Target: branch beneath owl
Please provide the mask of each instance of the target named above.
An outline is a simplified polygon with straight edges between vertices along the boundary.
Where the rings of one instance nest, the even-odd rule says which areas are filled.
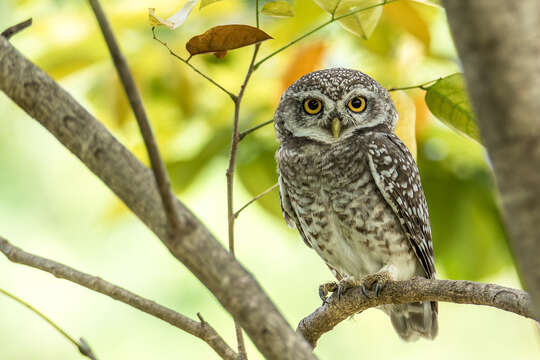
[[[196,321],[177,312],[148,299],[142,297],[129,291],[104,280],[98,277],[87,274],[65,265],[43,257],[29,253],[11,244],[7,240],[0,236],[0,250],[10,261],[39,269],[50,273],[56,277],[76,283],[91,290],[101,293],[138,309],[148,314],[167,322],[172,325],[197,337],[204,341],[224,359],[231,360],[237,360],[237,354],[232,350],[212,327],[198,314],[200,321]],[[74,342],[81,352],[84,347],[70,337],[70,341]]]
[[[90,5],[94,13],[112,58],[114,64],[138,124],[147,150],[151,165],[166,215],[174,231],[180,230],[179,218],[174,203],[175,197],[172,191],[166,168],[161,158],[155,137],[147,115],[139,92],[126,60],[122,53],[114,35],[109,22],[98,0],[89,0]]]
[[[242,265],[231,256],[193,213],[178,198],[173,201],[180,219],[181,231],[174,232],[163,211],[163,206],[152,172],[127,149],[93,116],[65,90],[49,76],[26,58],[4,38],[0,36],[0,90],[30,116],[36,120],[76,156],[159,238],[175,258],[184,264],[212,293],[228,312],[237,319],[262,354],[268,359],[285,359],[306,360],[315,358],[307,342],[297,335],[257,282]],[[230,286],[231,282],[242,286]]]
[[[524,291],[493,284],[482,283],[460,280],[433,280],[418,277],[408,281],[391,281],[386,283],[377,297],[368,297],[364,295],[361,288],[353,288],[347,291],[338,302],[336,293],[332,294],[325,303],[311,314],[300,321],[297,330],[314,348],[319,338],[325,333],[333,329],[337,324],[353,315],[370,308],[386,304],[402,304],[414,302],[433,301],[439,301],[490,306],[529,318],[539,320],[540,316],[535,316],[530,296]]]

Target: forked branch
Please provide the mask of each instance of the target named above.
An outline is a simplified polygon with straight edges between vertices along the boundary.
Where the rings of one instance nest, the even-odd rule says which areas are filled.
[[[50,77],[20,54],[6,39],[0,36],[0,89],[26,112],[40,123],[71,151],[123,201],[161,240],[175,257],[181,261],[206,286],[225,308],[236,318],[264,356],[269,359],[306,360],[315,358],[308,344],[295,333],[256,281],[221,245],[184,204],[175,199],[174,203],[180,218],[181,229],[171,238],[172,228],[163,213],[163,207],[152,172],[113,137],[111,133]]]
[[[24,251],[8,242],[7,240],[0,236],[0,250],[10,261],[39,269],[50,273],[56,277],[64,279],[78,284],[91,290],[101,293],[138,309],[144,312],[160,319],[203,340],[217,352],[223,359],[232,360],[237,360],[237,355],[225,342],[209,324],[198,314],[200,322],[194,320],[155,302],[144,298],[125,289],[108,282],[98,277],[87,274],[65,265]],[[82,349],[79,343],[75,342],[79,349]]]
[[[174,205],[175,197],[172,191],[166,168],[161,158],[157,144],[139,92],[126,60],[122,53],[114,35],[112,29],[98,0],[89,0],[107,45],[115,66],[140,129],[148,154],[165,212],[175,232],[180,229],[179,218]]]

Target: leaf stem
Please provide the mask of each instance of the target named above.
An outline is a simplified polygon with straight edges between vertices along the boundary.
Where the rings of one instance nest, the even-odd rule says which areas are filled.
[[[166,47],[170,54],[178,59],[187,65],[193,70],[211,83],[218,88],[224,92],[234,101],[236,101],[236,95],[226,89],[210,77],[202,72],[190,63],[191,55],[189,58],[185,59],[176,53],[169,47],[167,43],[163,41],[158,38],[155,31],[155,27],[152,27],[153,40],[154,39],[165,47]]]
[[[233,214],[236,219],[242,211],[254,202],[266,195],[278,187],[278,184],[277,183],[275,184],[266,190],[256,196],[249,201]]]
[[[293,40],[282,47],[271,53],[262,59],[257,62],[254,66],[255,71],[260,65],[279,53],[300,41],[310,35],[320,30],[330,24],[346,17],[351,16],[360,12],[368,10],[376,7],[381,6],[397,1],[398,0],[385,0],[383,2],[369,6],[359,9],[354,10],[339,16],[334,15],[336,8],[331,15],[331,19],[323,23],[315,28]]]
[[[425,86],[436,82],[442,79],[440,76],[440,78],[431,80],[421,84],[417,85],[403,87],[393,88],[388,89],[389,92],[401,90],[406,90],[418,88],[423,90],[427,90],[429,87],[428,85],[427,87]]]
[[[83,355],[93,360],[97,359],[90,348],[85,340],[81,338],[81,344],[68,334],[54,322],[49,318],[34,307],[20,298],[16,296],[1,288],[0,289],[0,293],[1,293],[15,301],[24,306],[33,312],[44,320],[56,330],[64,337],[76,347]]]

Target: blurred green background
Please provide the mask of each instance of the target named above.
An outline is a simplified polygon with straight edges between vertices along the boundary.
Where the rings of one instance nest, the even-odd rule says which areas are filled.
[[[0,233],[18,246],[103,278],[195,318],[198,311],[222,334],[233,348],[235,344],[233,322],[214,298],[111,193],[105,186],[47,132],[2,94],[0,98]],[[169,169],[175,191],[221,241],[226,239],[226,199],[225,172],[233,109],[231,100],[169,54],[151,35],[146,9],[153,6],[161,16],[176,11],[182,3],[171,0],[135,1],[102,1],[142,92],[163,155]],[[418,160],[429,207],[439,277],[490,282],[520,287],[507,245],[491,173],[483,147],[434,120],[425,106],[422,90],[407,91],[415,112]],[[416,84],[460,71],[443,9],[401,1],[387,6],[370,40],[364,40],[333,24],[270,60],[254,73],[245,97],[240,120],[241,130],[270,119],[283,90],[304,72],[337,65],[363,70],[388,87]],[[32,16],[35,24],[12,39],[13,44],[63,85],[142,160],[146,161],[143,143],[92,14],[86,1],[48,0],[4,0],[0,2],[0,30]],[[218,359],[217,355],[203,342],[167,324],[106,297],[34,269],[14,264],[0,257],[1,287],[32,303],[75,337],[85,336],[100,359]],[[389,319],[379,310],[370,310],[340,324],[334,331],[323,336],[315,352],[323,359],[390,358],[483,359],[531,359],[540,356],[538,333],[533,322],[502,311],[483,307],[442,303],[440,307],[440,334],[434,342],[403,343],[392,330]],[[293,327],[320,304],[316,287],[332,278],[323,263],[281,219],[278,195],[275,191],[244,211],[237,221],[237,256],[266,289]],[[5,297],[0,296],[0,359],[75,359],[81,357],[69,343],[32,313]],[[247,137],[239,147],[235,201],[236,208],[276,182],[274,153],[277,145],[271,125]],[[199,11],[198,5],[185,24],[174,32],[160,27],[159,36],[184,55],[185,41],[215,25],[234,23],[254,24],[254,2],[224,0]],[[329,18],[312,0],[297,0],[294,6],[297,17],[282,19],[261,16],[262,28],[275,38],[262,44],[260,55],[265,55]],[[209,54],[195,57],[191,62],[236,93],[252,52],[251,47],[232,51],[222,61]],[[249,359],[261,359],[260,353],[249,343]]]

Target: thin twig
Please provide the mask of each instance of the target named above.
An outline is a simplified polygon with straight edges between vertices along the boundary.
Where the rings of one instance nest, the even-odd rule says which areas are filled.
[[[65,338],[75,346],[79,350],[81,354],[93,360],[97,360],[96,356],[94,355],[87,342],[81,337],[81,342],[78,342],[55,323],[49,318],[41,312],[31,305],[20,298],[0,288],[0,292],[15,301],[24,306],[33,312],[44,320],[56,330]]]
[[[530,297],[525,291],[509,288],[494,284],[479,283],[461,280],[441,280],[427,279],[418,277],[408,281],[388,281],[378,295],[368,297],[364,295],[361,288],[355,288],[348,290],[338,301],[336,293],[332,294],[325,303],[311,314],[300,321],[297,330],[314,348],[319,338],[325,333],[333,329],[337,324],[353,315],[370,308],[386,304],[402,304],[414,302],[441,301],[465,304],[487,305],[515,313],[522,316],[538,320],[540,317],[534,315],[533,305]]]
[[[255,3],[256,7],[255,5],[256,13],[256,27],[258,28],[260,27],[259,12],[259,0],[256,0]]]
[[[275,184],[266,190],[256,196],[249,201],[238,210],[234,213],[234,218],[236,219],[242,211],[254,202],[269,193],[273,190],[278,187],[278,184],[277,183]]]
[[[113,34],[112,29],[98,0],[88,0],[91,6],[102,32],[115,66],[140,129],[148,154],[165,212],[168,220],[171,224],[174,232],[181,228],[178,215],[177,210],[174,204],[175,197],[171,189],[170,183],[165,166],[161,158],[154,134],[150,125],[141,97],[127,63]]]
[[[210,77],[202,72],[190,63],[189,62],[192,56],[186,59],[185,59],[179,55],[170,48],[167,43],[158,38],[155,31],[155,27],[152,28],[153,39],[161,44],[166,47],[170,54],[187,65],[193,70],[211,83],[224,92],[234,101],[236,101],[236,95],[226,89]]]
[[[244,137],[252,132],[257,130],[265,126],[273,123],[275,119],[271,119],[253,127],[248,129],[244,131],[239,133],[239,141],[241,141]]]
[[[354,10],[336,17],[332,15],[330,20],[327,21],[306,33],[293,40],[265,57],[257,62],[254,66],[254,70],[257,70],[260,65],[279,53],[293,45],[308,36],[320,30],[330,24],[346,17],[354,15],[360,12],[368,10],[376,7],[381,6],[397,1],[398,0],[386,0],[382,2],[363,8]]]
[[[237,360],[237,355],[207,322],[198,322],[177,312],[106,281],[98,277],[87,274],[52,260],[29,253],[9,243],[7,240],[0,236],[0,250],[10,261],[29,266],[48,272],[59,278],[65,279],[97,292],[101,293],[138,309],[144,312],[160,319],[203,340],[217,352],[223,359],[232,360]]]
[[[22,22],[7,28],[7,29],[3,31],[0,35],[7,39],[9,39],[14,35],[19,32],[32,25],[32,18],[30,18]]]
[[[427,90],[429,87],[430,86],[426,87],[428,85],[436,82],[442,79],[442,77],[437,78],[439,79],[434,79],[418,85],[408,86],[405,87],[391,88],[388,89],[389,92],[401,90],[406,90],[418,88],[423,90]]]
[[[227,187],[228,228],[229,250],[234,259],[235,255],[234,234],[234,226],[235,218],[233,210],[233,191],[236,156],[239,140],[239,132],[238,127],[241,102],[248,82],[254,70],[254,64],[261,44],[256,44],[254,50],[246,75],[234,102],[235,103],[235,107],[229,157],[228,167],[226,171]],[[241,328],[239,322],[235,318],[235,325],[238,342],[238,352],[241,360],[247,359],[247,357]]]

